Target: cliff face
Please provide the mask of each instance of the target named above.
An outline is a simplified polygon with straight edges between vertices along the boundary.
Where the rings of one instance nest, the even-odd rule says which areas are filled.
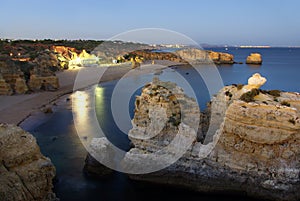
[[[243,192],[253,196],[273,200],[300,200],[300,194],[300,161],[300,94],[294,93],[271,91],[264,91],[258,89],[266,80],[258,75],[252,77],[246,86],[228,86],[222,89],[212,101],[209,114],[211,119],[211,126],[207,133],[203,133],[204,145],[198,133],[198,138],[181,158],[174,164],[160,171],[142,175],[129,175],[134,179],[183,186],[201,191],[212,192]],[[143,108],[148,108],[157,102],[151,102],[140,101],[147,93],[152,84],[142,90],[142,95],[136,99],[138,103],[133,122],[134,126],[129,135],[135,147],[126,154],[125,160],[132,160],[131,154],[136,153],[138,149],[144,153],[152,153],[167,145],[161,142],[173,140],[175,131],[180,128],[181,123],[173,125],[171,129],[167,128],[160,135],[148,140],[136,140],[132,134],[139,135],[147,135],[151,132],[146,125],[151,116]],[[176,110],[176,107],[169,105],[167,110]],[[160,95],[156,94],[152,99],[156,99]],[[200,130],[204,122],[200,120]],[[156,114],[158,118],[162,115]]]
[[[20,128],[12,125],[0,124],[0,191],[0,200],[18,200],[22,201],[31,200],[56,200],[55,194],[52,191],[53,186],[52,181],[55,175],[55,168],[51,162],[50,159],[42,155],[34,137]]]
[[[18,61],[14,61],[9,58],[7,58],[3,61],[0,62],[0,95],[11,95],[15,93],[18,94],[24,94],[30,91],[51,90],[55,90],[59,88],[59,81],[55,74],[52,70],[59,69],[59,62],[55,54],[50,51],[46,50],[38,53],[40,54],[32,61],[28,61],[22,62]]]
[[[134,118],[132,122],[133,127],[128,135],[134,146],[125,155],[122,162],[125,171],[130,172],[129,177],[136,180],[141,180],[180,186],[204,192],[225,192],[240,193],[270,200],[277,200],[296,201],[300,199],[300,101],[300,94],[273,90],[268,91],[259,89],[267,80],[258,74],[254,74],[248,81],[248,85],[233,85],[224,87],[211,101],[207,112],[199,113],[196,101],[186,96],[181,88],[170,82],[162,82],[156,79],[144,87],[140,96],[136,97]],[[113,149],[110,148],[107,138],[95,138],[91,144],[91,150],[108,161],[112,158],[108,153],[113,154]],[[155,171],[159,164],[171,162],[168,166]],[[181,142],[174,143],[179,136]],[[180,151],[181,155],[177,158],[173,159]],[[160,160],[161,153],[165,157]],[[151,156],[148,160],[144,160],[147,156]],[[186,144],[187,138],[191,143]],[[100,166],[101,173],[104,167]]]
[[[188,48],[186,49],[178,50],[172,53],[170,52],[153,52],[149,50],[140,50],[134,51],[124,56],[125,58],[130,57],[140,57],[144,59],[145,60],[168,60],[176,62],[194,64],[209,64],[213,63],[218,64],[234,64],[234,56],[230,54],[226,53],[209,51],[193,48]]]

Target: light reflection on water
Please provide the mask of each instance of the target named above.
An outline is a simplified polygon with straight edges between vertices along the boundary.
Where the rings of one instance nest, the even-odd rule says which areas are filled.
[[[144,85],[152,81],[153,77],[159,77],[160,80],[173,82],[180,86],[188,96],[193,98],[199,102],[200,107],[204,108],[206,103],[210,98],[205,84],[195,69],[183,66],[183,67],[173,69],[169,68],[162,70],[159,75],[152,73],[142,75],[125,77],[120,80],[102,83],[92,87],[84,91],[77,91],[72,96],[74,121],[79,137],[82,141],[85,147],[88,147],[91,140],[95,137],[103,137],[103,134],[117,147],[123,150],[129,150],[129,140],[127,135],[132,126],[131,121],[134,114],[134,103],[136,95],[140,95],[141,91]],[[99,128],[101,129],[101,133],[99,133]]]
[[[95,180],[86,178],[82,173],[85,158],[87,154],[76,133],[73,122],[72,112],[65,107],[60,107],[58,111],[50,115],[48,121],[30,131],[37,139],[43,153],[50,158],[56,167],[58,181],[55,185],[55,193],[63,200],[81,201],[82,200],[129,200],[133,201],[138,200],[153,200],[166,196],[173,201],[186,200],[202,200],[206,201],[219,200],[254,200],[246,197],[240,197],[206,195],[198,192],[188,191],[154,184],[136,183],[127,179],[127,177],[121,174],[116,174],[108,180]],[[293,57],[284,57],[283,50],[275,50],[280,53],[268,60],[267,52],[263,53],[264,59],[263,65],[259,67],[254,67],[245,65],[221,66],[218,67],[225,84],[240,83],[245,83],[250,75],[258,71],[269,80],[263,87],[266,89],[283,89],[289,91],[300,91],[298,82],[300,70],[299,66],[300,60],[300,50],[296,49]],[[96,89],[96,97],[89,96],[90,90],[84,91],[79,96],[83,103],[78,103],[78,109],[74,108],[78,113],[78,118],[85,123],[91,120],[87,113],[92,108],[82,106],[85,104],[90,105],[91,101],[95,100],[95,106],[99,123],[107,132],[119,139],[127,139],[123,132],[119,131],[114,123],[110,111],[110,104],[112,92],[117,81],[106,82],[101,84]],[[198,79],[189,68],[183,67],[177,70],[183,76],[197,81]],[[134,94],[132,95],[130,105],[127,107],[132,119]],[[151,74],[143,76],[132,78],[134,82],[138,82]],[[160,79],[167,74],[175,69],[168,69],[163,72]],[[248,55],[247,51],[239,60],[237,52],[237,61],[242,61]],[[84,127],[86,132],[82,133],[82,137],[86,136],[90,128]],[[282,61],[286,61],[291,62],[287,65],[278,65]],[[192,87],[199,88],[198,82],[193,82]],[[90,133],[90,138],[97,134]],[[206,102],[202,99],[198,102],[201,106],[201,101]],[[134,93],[140,94],[140,89]],[[275,62],[275,58],[277,65],[270,65]],[[116,132],[121,132],[117,136]],[[86,118],[82,117],[87,114]]]

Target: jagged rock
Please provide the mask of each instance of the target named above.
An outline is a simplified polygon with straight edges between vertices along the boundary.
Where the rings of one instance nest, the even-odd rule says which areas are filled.
[[[261,54],[257,53],[252,53],[247,57],[246,62],[246,64],[258,64],[258,65],[262,64],[262,59]]]
[[[55,169],[50,159],[42,155],[34,137],[17,126],[4,124],[0,124],[0,197],[1,200],[19,200],[25,201],[38,200],[43,201],[47,200],[51,201],[58,200],[52,190],[53,186],[52,181],[55,175]]]
[[[236,86],[227,86],[221,90],[218,94],[212,101],[210,114],[211,116],[211,125],[207,135],[211,132],[214,136],[205,136],[210,138],[204,146],[199,142],[195,142],[181,158],[174,164],[162,170],[148,174],[140,175],[130,174],[131,179],[144,180],[188,187],[197,190],[207,192],[241,192],[261,198],[273,200],[299,200],[300,194],[298,190],[300,186],[300,180],[299,176],[300,170],[300,151],[299,147],[300,143],[300,95],[296,93],[281,92],[279,96],[273,96],[271,92],[265,91],[261,92],[249,103],[239,100],[244,91]],[[166,139],[170,140],[173,132],[168,128],[159,139],[153,138],[147,141],[131,140],[136,147],[130,152],[137,153],[139,149],[144,153],[154,153],[163,147],[152,145],[159,144]],[[147,116],[147,113],[142,114],[136,113],[133,122],[135,126],[130,132],[140,132],[148,128],[141,127],[137,122],[145,122],[139,116]],[[266,81],[253,83],[251,79],[248,84],[258,87]],[[284,106],[279,103],[283,101],[291,103],[291,107]],[[141,96],[146,95],[144,90]],[[150,104],[145,101],[144,104]]]
[[[226,86],[212,99],[209,112],[200,114],[194,111],[197,106],[196,101],[185,96],[182,90],[173,83],[155,80],[143,88],[141,96],[136,97],[134,118],[132,122],[133,127],[129,132],[129,137],[134,146],[125,156],[123,160],[124,164],[139,164],[130,167],[138,172],[142,166],[138,163],[145,155],[158,153],[171,143],[183,127],[188,128],[186,135],[192,137],[197,131],[195,125],[196,119],[205,116],[211,116],[204,121],[200,120],[198,131],[205,126],[210,118],[208,132],[203,134],[204,142],[195,140],[190,147],[186,147],[186,151],[181,158],[166,168],[147,174],[129,174],[129,178],[181,186],[204,192],[235,192],[270,200],[277,200],[296,201],[300,199],[300,148],[300,93],[266,91],[257,89],[267,80],[256,74],[253,79],[249,79],[248,85],[257,91],[248,103],[242,100],[245,93],[244,88],[237,85]],[[154,165],[156,155],[145,162],[148,167]],[[100,153],[104,147],[98,143]],[[178,107],[179,102],[187,103],[182,105]],[[180,114],[185,110],[183,119]],[[183,149],[179,145],[177,149]]]

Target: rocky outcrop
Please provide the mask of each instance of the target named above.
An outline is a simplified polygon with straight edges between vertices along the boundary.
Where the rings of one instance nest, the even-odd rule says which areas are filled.
[[[140,50],[134,51],[126,55],[124,55],[124,58],[128,59],[129,58],[141,58],[144,60],[167,60],[181,63],[198,64],[208,64],[212,63],[219,64],[234,64],[234,56],[230,54],[226,53],[209,51],[193,48],[188,48],[184,49],[178,50],[174,52],[154,52],[150,50]]]
[[[0,62],[0,95],[24,94],[28,92],[31,92],[43,90],[55,90],[59,88],[59,81],[54,72],[59,67],[58,60],[55,54],[48,50],[44,50],[46,51],[39,52],[39,56],[37,56],[33,61],[29,61],[24,62],[14,61],[9,58],[4,58],[6,59]]]
[[[218,52],[209,51],[209,55],[210,59],[212,59],[213,60],[215,64],[233,64],[235,63],[234,58],[235,57],[231,54],[226,53]]]
[[[171,83],[165,83],[156,80],[143,88],[141,96],[136,97],[135,114],[132,123],[133,127],[129,132],[129,137],[134,146],[123,158],[124,163],[140,164],[141,159],[138,154],[152,155],[161,151],[166,152],[170,151],[172,156],[174,149],[165,149],[179,136],[183,134],[193,140],[191,146],[186,147],[186,150],[179,159],[166,168],[147,174],[139,174],[139,165],[134,165],[130,168],[138,170],[129,177],[134,179],[181,186],[204,192],[212,192],[241,193],[269,200],[282,200],[295,201],[300,199],[300,148],[300,94],[273,90],[269,91],[259,89],[267,80],[256,73],[248,81],[248,85],[233,85],[224,87],[212,100],[208,113],[197,113],[195,100],[186,97],[180,88]],[[101,145],[103,140],[99,140],[93,147],[106,147]],[[153,163],[148,161],[147,167],[163,161],[158,161]],[[180,143],[175,149],[183,149]],[[210,116],[205,120],[200,120],[206,116]],[[205,124],[209,124],[209,129],[205,128]],[[195,127],[198,122],[199,128]]]
[[[247,57],[246,62],[246,64],[254,64],[261,65],[262,63],[262,59],[261,54],[257,53],[252,53]]]
[[[30,76],[29,86],[31,90],[36,91],[43,90],[50,91],[57,90],[59,87],[59,81],[57,77],[55,76],[47,76],[43,77],[37,76],[33,74],[33,75]]]
[[[0,197],[1,200],[18,200],[27,201],[38,200],[42,201],[49,200],[57,200],[54,193],[52,191],[53,186],[52,181],[55,175],[55,169],[50,159],[42,155],[34,137],[20,128],[12,125],[0,124]]]
[[[160,171],[145,175],[131,175],[132,179],[145,180],[189,187],[198,190],[212,192],[219,191],[223,192],[227,191],[232,192],[245,192],[250,195],[273,200],[299,200],[300,194],[298,190],[300,186],[300,180],[299,176],[300,170],[300,151],[299,147],[300,143],[300,95],[296,93],[290,93],[282,92],[274,96],[272,92],[268,91],[259,91],[257,95],[253,97],[252,102],[247,102],[240,100],[241,96],[252,87],[257,90],[267,80],[256,74],[250,79],[247,85],[239,89],[237,86],[229,86],[222,89],[219,93],[212,101],[211,112],[212,126],[219,125],[218,129],[213,130],[215,134],[206,146],[201,144],[203,143],[195,141],[191,147],[177,162],[165,169]],[[132,140],[136,148],[151,153],[161,149],[150,144],[158,144],[167,139],[172,138],[168,131],[163,133],[166,134],[159,139],[152,138],[150,142],[142,141]],[[133,122],[136,126],[129,132],[137,131],[138,122],[145,122],[145,118],[138,118],[142,115],[137,112]],[[144,134],[140,129],[140,134],[145,135],[144,131]],[[212,147],[211,152],[206,152]]]
[[[32,61],[36,64],[38,64],[37,65],[41,71],[49,73],[49,67],[59,67],[59,62],[56,55],[52,52],[49,50],[44,50],[46,51],[39,52],[38,56]]]
[[[65,58],[65,59],[70,60],[74,59],[73,57],[74,53],[77,54],[80,52],[75,48],[63,46],[52,46],[51,48],[55,53],[59,54]]]

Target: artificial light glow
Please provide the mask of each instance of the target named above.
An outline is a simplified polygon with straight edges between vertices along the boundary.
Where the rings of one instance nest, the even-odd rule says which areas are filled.
[[[88,109],[87,111],[88,103],[88,96],[86,92],[82,91],[76,91],[76,92],[72,94],[72,106],[73,112],[74,110],[79,121],[84,122],[88,119],[87,114],[88,116]]]

